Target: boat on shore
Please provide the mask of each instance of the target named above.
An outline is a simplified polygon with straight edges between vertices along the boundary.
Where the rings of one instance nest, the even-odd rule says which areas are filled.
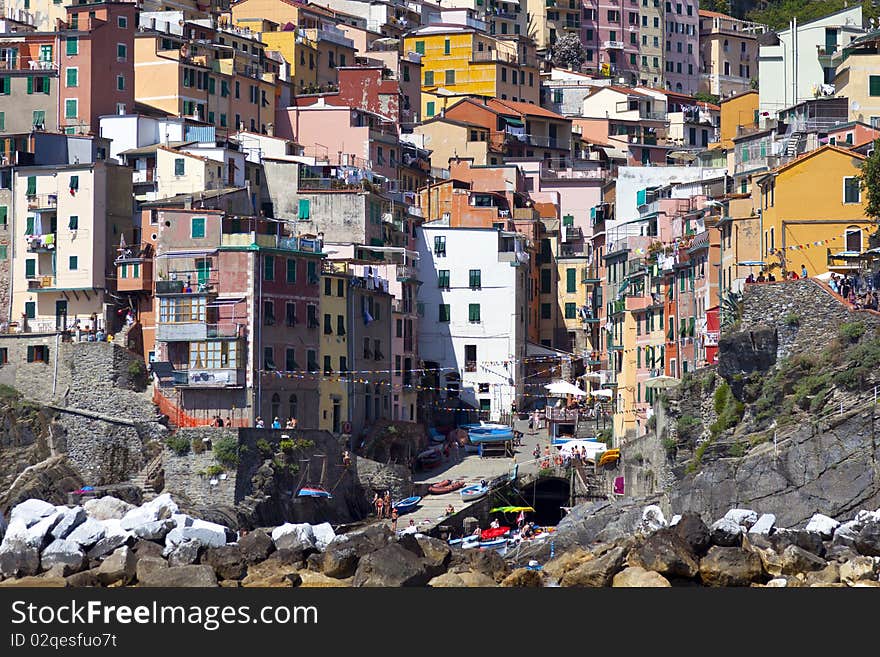
[[[486,496],[489,491],[488,485],[476,484],[460,489],[460,495],[463,502],[472,502],[480,499]]]
[[[318,486],[303,486],[296,495],[298,497],[332,498],[331,493],[322,487]]]
[[[511,527],[505,526],[501,526],[496,528],[489,528],[481,531],[480,537],[482,541],[492,540],[501,537],[510,532]]]
[[[402,515],[415,509],[418,505],[422,498],[419,496],[412,496],[399,501],[393,504],[391,508],[397,509],[399,515]]]
[[[438,495],[450,493],[460,489],[465,486],[462,480],[454,481],[447,479],[432,485],[428,487],[428,493],[434,495]]]

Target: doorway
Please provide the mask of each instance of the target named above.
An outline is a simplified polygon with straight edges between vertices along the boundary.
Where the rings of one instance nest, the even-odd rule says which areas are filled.
[[[68,304],[67,300],[56,300],[55,304],[55,308],[56,330],[64,330],[67,328]]]

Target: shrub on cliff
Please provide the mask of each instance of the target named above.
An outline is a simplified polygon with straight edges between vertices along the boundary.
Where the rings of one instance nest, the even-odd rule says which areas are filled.
[[[173,435],[167,438],[166,441],[167,446],[178,456],[183,456],[189,453],[191,446],[191,441],[181,436]]]
[[[213,450],[215,458],[219,463],[228,467],[232,467],[237,466],[239,459],[239,448],[238,441],[234,438],[228,436],[218,439],[213,445]]]
[[[841,338],[851,343],[857,342],[864,334],[866,329],[864,323],[860,321],[855,322],[844,323],[839,326],[839,333]]]

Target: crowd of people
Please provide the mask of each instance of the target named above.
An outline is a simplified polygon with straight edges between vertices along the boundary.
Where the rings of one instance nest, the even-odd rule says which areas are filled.
[[[292,417],[287,419],[287,420],[283,426],[280,419],[277,415],[270,425],[271,429],[297,429],[297,419]],[[265,422],[262,417],[258,416],[255,421],[255,428],[261,429],[266,428]]]
[[[829,287],[847,301],[854,310],[862,309],[875,310],[880,309],[880,271],[869,274],[861,274],[857,272],[845,275],[832,273],[828,283]]]

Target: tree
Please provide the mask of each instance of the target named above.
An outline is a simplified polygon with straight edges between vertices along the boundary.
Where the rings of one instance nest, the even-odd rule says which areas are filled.
[[[870,156],[865,159],[861,164],[859,177],[861,189],[865,191],[867,196],[867,202],[865,210],[865,214],[876,222],[880,222],[880,138],[874,141],[874,149]]]
[[[693,94],[693,97],[700,102],[704,102],[712,104],[718,104],[720,101],[720,97],[717,95],[702,91]]]
[[[579,70],[582,64],[586,61],[587,57],[586,51],[579,37],[576,33],[567,33],[558,37],[552,49],[552,60],[555,65],[562,68],[566,68],[574,70]]]

